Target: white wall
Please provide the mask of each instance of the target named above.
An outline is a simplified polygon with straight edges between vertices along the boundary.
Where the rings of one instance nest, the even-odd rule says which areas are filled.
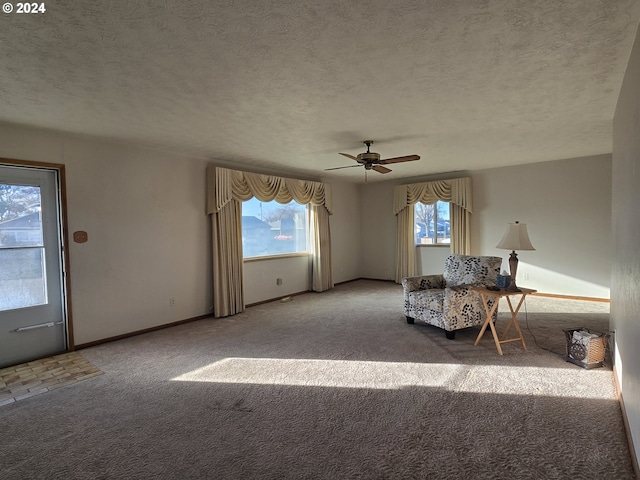
[[[361,185],[362,237],[361,249],[362,261],[362,277],[383,280],[395,280],[395,257],[396,223],[393,211],[393,189],[394,185],[389,182],[377,182]]]
[[[611,299],[611,328],[615,331],[616,361],[616,371],[622,391],[622,395],[634,445],[636,457],[640,459],[640,347],[640,246],[640,161],[640,34],[638,32],[620,93],[614,119],[612,220],[613,232],[612,290]]]
[[[611,155],[597,156],[501,168],[474,171],[470,173],[473,183],[474,212],[471,220],[472,254],[501,256],[507,270],[509,252],[495,248],[503,234],[507,223],[517,220],[528,224],[530,236],[536,251],[519,253],[520,262],[518,283],[548,293],[601,298],[609,298],[611,243],[610,209],[611,205]],[[392,211],[393,189],[398,184],[414,183],[448,177],[441,175],[364,185],[362,199],[363,213],[363,277],[389,280],[395,278],[395,218]],[[419,257],[429,255],[435,258],[419,259],[426,273],[433,273],[431,265],[439,259],[429,250],[421,248]]]
[[[76,345],[120,335],[210,313],[212,304],[211,291],[209,224],[205,212],[205,176],[206,162],[202,160],[72,136],[4,125],[0,125],[0,157],[66,164],[68,217],[69,231],[84,230],[88,232],[88,242],[81,244],[71,242],[69,246],[73,324]],[[175,298],[175,307],[170,307],[170,298]]]
[[[206,160],[14,126],[0,125],[0,157],[66,164],[70,232],[86,229],[90,242],[70,245],[74,325],[76,345],[210,313],[212,307],[209,240],[210,226],[204,211]],[[546,292],[599,297],[608,297],[610,184],[610,156],[602,156],[473,172],[475,212],[472,218],[473,253],[508,256],[507,252],[494,249],[507,222],[517,219],[528,223],[536,252],[521,252],[521,272],[530,274],[530,280],[519,282]],[[394,185],[437,178],[433,177],[379,183],[355,184],[332,181],[335,213],[330,218],[333,247],[332,260],[334,281],[338,283],[361,277],[393,280],[395,276],[395,217],[392,211]],[[254,303],[307,290],[309,285],[305,259],[287,259],[247,263],[246,303]],[[169,298],[176,299],[176,307],[169,307]],[[283,278],[282,286],[275,285],[275,278]]]
[[[503,256],[503,268],[508,269],[509,252],[495,248],[509,223],[517,220],[527,224],[531,241],[536,250],[518,252],[519,263],[517,283],[546,293],[603,298],[609,298],[611,247],[611,155],[595,156],[476,171],[472,173],[474,209],[471,221],[472,254]]]
[[[74,339],[78,345],[212,313],[210,227],[205,211],[205,171],[209,161],[88,138],[0,124],[0,157],[4,158],[65,164],[67,177],[68,219],[69,231],[84,230],[88,232],[88,243],[69,245]],[[329,218],[334,250],[332,257],[334,283],[360,278],[361,262],[361,217],[359,184],[332,182],[335,213]],[[245,263],[245,303],[251,304],[308,290],[310,286],[307,256]],[[170,308],[170,298],[175,299],[175,306]],[[276,278],[282,278],[282,285],[276,285]]]
[[[297,257],[290,257],[255,260],[244,262],[243,280],[245,304],[249,305],[306,291],[310,289],[309,263],[310,259],[307,255]],[[277,279],[282,279],[281,285],[277,285]]]
[[[332,271],[334,284],[361,278],[362,264],[361,245],[363,240],[362,235],[362,218],[364,212],[361,207],[360,198],[360,185],[351,183],[324,180],[331,184],[334,204],[334,214],[330,216],[330,223],[332,247]]]

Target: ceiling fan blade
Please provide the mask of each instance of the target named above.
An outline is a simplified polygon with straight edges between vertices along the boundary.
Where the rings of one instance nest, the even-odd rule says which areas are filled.
[[[357,157],[354,156],[346,153],[339,153],[339,154],[356,161],[358,161]]]
[[[334,170],[342,169],[347,168],[359,167],[363,165],[357,164],[359,165],[353,165],[338,167],[331,168],[325,169],[325,171]]]
[[[372,169],[380,173],[385,174],[391,172],[391,171],[392,170],[380,165],[376,165],[372,167]]]
[[[412,161],[419,160],[421,156],[417,155],[411,155],[407,156],[397,157],[381,160],[378,163],[382,165]]]

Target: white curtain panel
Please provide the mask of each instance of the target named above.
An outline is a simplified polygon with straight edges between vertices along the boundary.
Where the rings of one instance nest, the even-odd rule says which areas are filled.
[[[238,313],[244,310],[243,279],[241,216],[241,205],[239,201],[232,200],[216,212],[211,214],[212,237],[213,281],[214,317],[224,317]]]
[[[312,290],[316,292],[321,292],[333,288],[332,272],[331,267],[331,244],[329,218],[328,210],[323,206],[311,205],[310,212],[311,261],[311,268]]]
[[[409,204],[396,215],[396,283],[401,283],[403,278],[409,276],[413,276],[415,272],[415,244],[414,235],[415,231],[414,218],[414,204]]]

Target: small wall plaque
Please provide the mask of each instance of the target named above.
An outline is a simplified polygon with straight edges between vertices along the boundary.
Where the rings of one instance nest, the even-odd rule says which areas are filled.
[[[77,231],[73,233],[73,238],[76,243],[83,243],[87,242],[88,238],[88,235],[86,231]]]

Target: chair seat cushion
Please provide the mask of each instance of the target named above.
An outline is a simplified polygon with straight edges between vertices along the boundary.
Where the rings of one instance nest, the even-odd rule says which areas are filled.
[[[429,289],[427,290],[418,290],[409,293],[410,304],[416,306],[418,305],[425,309],[439,312],[443,312],[444,294],[444,289]]]

